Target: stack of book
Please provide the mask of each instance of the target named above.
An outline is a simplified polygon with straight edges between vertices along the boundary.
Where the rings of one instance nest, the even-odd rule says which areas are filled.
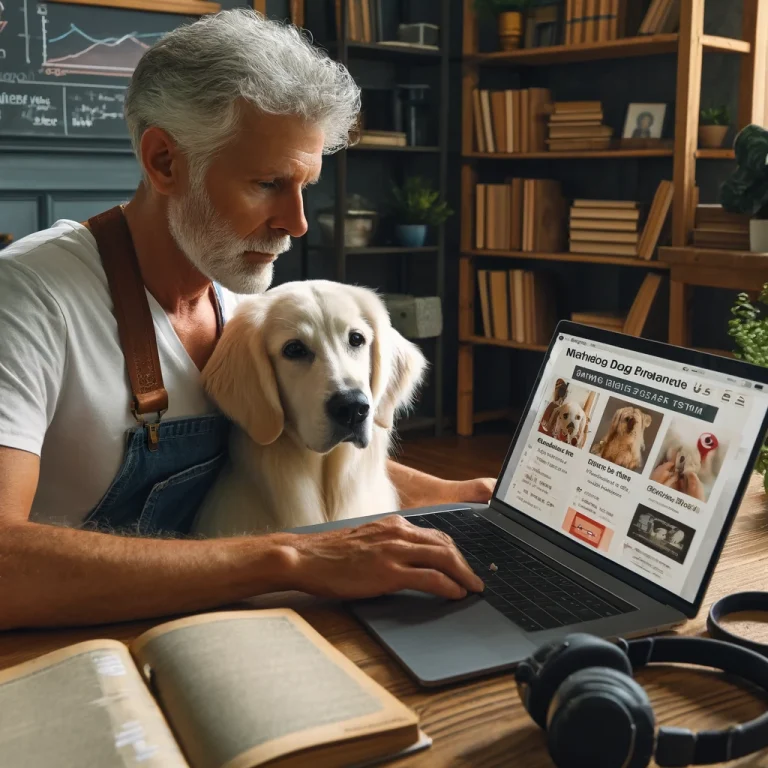
[[[614,40],[619,37],[619,0],[566,0],[565,19],[566,26],[565,41],[567,45],[573,44]]]
[[[557,322],[552,284],[545,275],[529,271],[516,270],[478,270],[477,277],[484,337],[524,344],[541,345],[548,344]]]
[[[549,137],[546,142],[550,151],[574,151],[607,149],[610,145],[613,130],[610,126],[602,125],[603,115],[601,101],[574,101],[572,102],[554,102],[548,122],[548,131]]]
[[[576,199],[570,211],[570,251],[576,253],[584,253],[637,256],[640,237],[640,207],[637,202],[628,201],[596,200]]]
[[[346,2],[347,26],[347,38],[349,42],[372,43],[380,41],[382,22],[380,0],[336,0],[336,15],[337,39],[341,39],[341,3]]]
[[[523,90],[511,90],[499,91],[473,90],[473,106],[476,148],[480,153],[523,153],[541,151],[546,151],[546,139],[547,121],[551,108],[551,92],[544,88],[531,88]]]
[[[726,211],[719,205],[702,205],[697,206],[695,216],[695,227],[693,233],[693,242],[695,246],[705,248],[713,248],[729,250],[749,250],[750,246],[749,227],[749,217],[745,215]]]
[[[504,184],[477,184],[475,191],[475,248],[479,250],[504,250],[515,251],[560,252],[564,246],[566,207],[559,182],[545,179],[527,180],[515,178]]]
[[[381,130],[373,130],[365,129],[360,132],[358,145],[369,146],[407,146],[407,138],[404,132]]]
[[[635,257],[646,260],[652,259],[658,244],[672,204],[673,186],[671,181],[664,180],[659,184],[644,224],[641,228],[642,207],[639,203],[631,201],[589,200],[575,199],[570,211],[570,252]]]
[[[680,14],[680,0],[652,0],[652,1],[640,26],[639,35],[648,35],[674,32],[678,29]]]

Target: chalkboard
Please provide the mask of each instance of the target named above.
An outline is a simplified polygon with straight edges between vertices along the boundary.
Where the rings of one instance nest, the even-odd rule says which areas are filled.
[[[178,15],[56,3],[40,3],[33,0],[0,0],[0,135],[24,135],[93,138],[127,138],[128,134],[123,115],[125,93],[130,76],[143,53],[164,34],[195,18]]]

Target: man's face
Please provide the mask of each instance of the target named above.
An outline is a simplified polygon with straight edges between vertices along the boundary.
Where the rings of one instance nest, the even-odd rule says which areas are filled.
[[[651,124],[651,120],[648,116],[645,116],[641,117],[640,122],[641,128],[645,129],[649,129]]]
[[[236,293],[257,293],[265,291],[271,284],[275,257],[290,248],[290,237],[300,237],[308,230],[303,208],[303,188],[318,180],[321,167],[324,136],[320,127],[305,124],[299,117],[263,115],[249,109],[243,114],[238,133],[215,157],[208,167],[203,180],[196,177],[194,170],[188,176],[186,194],[168,199],[168,218],[170,231],[180,249],[203,274]]]

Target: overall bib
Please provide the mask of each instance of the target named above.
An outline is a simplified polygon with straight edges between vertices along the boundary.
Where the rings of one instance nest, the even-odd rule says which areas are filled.
[[[138,424],[126,432],[123,462],[114,480],[100,502],[89,514],[82,527],[144,536],[158,534],[183,534],[188,532],[198,507],[214,481],[225,460],[230,422],[218,412],[209,415],[161,420],[168,407],[168,395],[163,384],[154,325],[130,232],[121,207],[116,207],[89,220],[88,225],[95,238],[107,277],[132,392],[131,410]],[[215,283],[212,290],[217,313],[217,335],[220,336],[223,324],[220,289]]]

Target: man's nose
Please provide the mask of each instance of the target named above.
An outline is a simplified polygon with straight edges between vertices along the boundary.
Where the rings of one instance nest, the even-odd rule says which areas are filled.
[[[294,238],[300,238],[307,232],[308,226],[304,211],[304,203],[300,188],[288,194],[282,196],[278,203],[270,224],[273,229],[281,229]]]

